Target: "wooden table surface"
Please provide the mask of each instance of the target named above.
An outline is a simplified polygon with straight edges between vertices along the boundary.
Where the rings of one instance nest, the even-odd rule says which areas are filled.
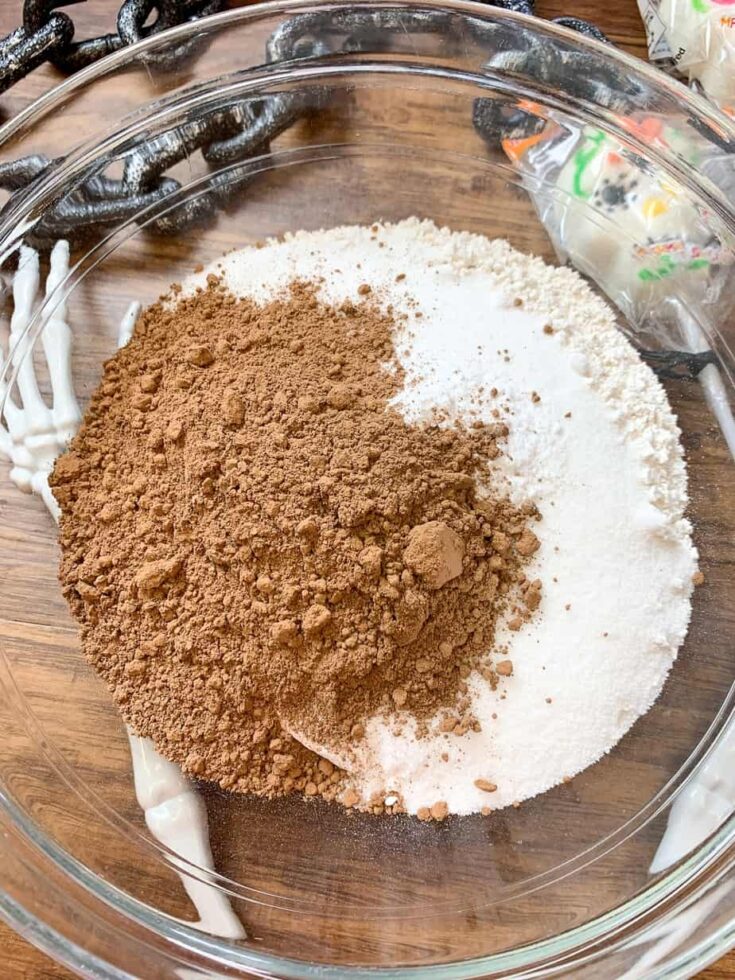
[[[551,17],[563,14],[585,17],[595,21],[615,43],[631,53],[646,58],[645,38],[635,0],[618,0],[614,3],[603,4],[596,0],[537,0],[537,12],[542,16]],[[18,978],[57,980],[73,976],[69,972],[54,963],[0,923],[0,949],[2,953],[0,976],[14,980]],[[76,6],[69,11],[75,21],[78,37],[90,36],[111,30],[119,4],[118,0],[99,0],[88,6]],[[42,68],[0,98],[0,106],[6,118],[19,110],[59,80],[58,74],[52,69]],[[5,34],[18,24],[21,0],[5,0],[0,6],[0,33]],[[720,980],[735,976],[735,951],[700,975],[707,980]],[[230,6],[240,5],[248,0],[230,0]]]

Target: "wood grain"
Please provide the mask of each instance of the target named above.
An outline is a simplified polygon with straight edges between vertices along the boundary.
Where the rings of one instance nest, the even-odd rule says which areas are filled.
[[[633,54],[645,57],[645,41],[635,0],[624,0],[604,5],[594,0],[538,0],[538,11],[542,16],[575,15],[592,19],[619,45]],[[44,667],[57,679],[53,681],[62,697],[68,678],[68,664],[59,651],[64,651],[64,637],[51,634],[58,622],[68,623],[63,607],[48,609],[48,622],[29,633],[13,614],[13,609],[0,611],[9,620],[0,622],[0,638],[10,646],[17,667],[22,671],[26,654],[31,645],[46,644],[49,654]],[[58,980],[72,976],[69,972],[55,964],[5,927],[0,924],[0,945],[4,959],[0,972],[3,977]],[[42,68],[0,99],[0,110],[7,117],[15,113],[59,80],[59,75],[51,68]],[[71,12],[77,27],[77,36],[91,36],[109,29],[118,3],[106,2],[74,7]],[[33,569],[49,567],[44,561],[46,542],[34,540],[31,532],[35,517],[29,500],[26,527],[30,534],[23,534],[23,559],[29,570],[28,580],[38,587],[39,579]],[[703,474],[721,458],[722,448],[705,440],[702,444],[690,446],[690,451],[699,455]],[[703,407],[694,401],[678,407],[691,415],[685,431],[703,431],[707,424]],[[724,980],[735,975],[735,955],[731,955],[703,974],[709,980]],[[0,32],[5,33],[15,25],[20,3],[0,3]],[[625,744],[631,774],[638,765],[644,772],[647,760],[638,757],[638,742],[633,738]],[[112,756],[109,775],[111,792],[116,788],[114,758],[116,751],[124,751],[124,742],[119,731],[111,734]],[[720,532],[722,525],[713,511],[711,522],[703,528],[705,552],[708,546],[707,537]],[[160,282],[169,280],[165,270],[168,257],[163,246],[160,253],[160,268],[155,268],[153,278]],[[492,833],[490,843],[502,850],[504,832],[501,824]],[[504,871],[508,875],[526,875],[528,868],[512,868],[513,852],[509,847],[510,862]],[[107,718],[92,712],[90,724],[108,725]],[[676,731],[678,720],[673,708],[668,717],[671,729]],[[83,766],[87,761],[82,748],[74,763]],[[317,936],[313,940],[328,945],[335,937]],[[472,223],[471,197],[467,207],[467,224]],[[226,865],[230,856],[224,851],[216,857]],[[96,691],[89,689],[90,706],[96,704]],[[569,793],[570,817],[573,811],[573,790],[564,790]],[[304,223],[319,220],[319,215],[305,216]],[[396,860],[402,860],[399,840],[396,844]],[[131,811],[130,818],[133,822],[140,817]],[[6,539],[5,547],[14,545]],[[39,698],[40,711],[44,703]],[[440,198],[440,187],[435,194]]]

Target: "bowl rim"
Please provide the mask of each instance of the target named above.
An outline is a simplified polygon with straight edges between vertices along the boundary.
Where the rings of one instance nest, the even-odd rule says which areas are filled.
[[[503,975],[532,976],[549,966],[553,972],[570,969],[597,958],[601,953],[593,948],[602,940],[616,936],[615,945],[627,942],[631,934],[638,937],[654,922],[661,922],[656,912],[664,898],[669,901],[666,917],[687,906],[735,871],[735,815],[731,815],[718,830],[682,863],[622,905],[564,933],[508,951],[447,964],[393,968],[354,968],[326,966],[230,946],[178,923],[174,935],[170,928],[171,920],[105,883],[83,866],[75,868],[73,859],[13,806],[0,787],[0,822],[7,822],[94,897],[179,946],[183,945],[210,959],[213,968],[225,950],[237,952],[229,965],[263,971],[280,970],[283,977],[426,977],[471,978],[502,970]],[[302,0],[272,0],[210,16],[205,23],[185,24],[127,47],[78,73],[46,93],[0,128],[0,149],[26,127],[34,125],[72,93],[134,60],[139,54],[205,30],[217,31],[227,24],[254,22],[276,15],[344,7],[375,7],[375,0],[358,0],[348,5],[341,0],[307,3]],[[637,58],[563,27],[533,18],[540,32],[560,37],[628,69],[669,94],[700,120],[704,120],[729,139],[735,140],[735,123],[696,93]],[[79,970],[92,965],[87,953],[75,961],[79,948],[0,890],[0,916],[40,946]],[[693,963],[691,950],[680,954],[652,976],[687,975],[718,956],[735,937],[735,908],[731,920],[700,943],[701,953]],[[529,17],[467,0],[383,0],[383,6],[447,10],[487,21],[519,21],[527,25]],[[718,728],[718,737],[705,753],[695,751],[672,781],[688,768],[675,793],[679,793],[715,749],[727,723],[726,708],[733,700],[734,685],[725,703],[702,740]],[[0,234],[20,210],[26,210],[44,189],[46,178],[41,178],[0,223]],[[278,69],[292,79],[311,73],[306,62],[279,64]],[[95,962],[96,976],[124,976],[109,963]],[[242,69],[239,78],[262,79],[266,73],[262,67]],[[704,196],[709,196],[707,183],[693,170],[690,178]],[[725,215],[735,229],[735,208],[725,206]],[[349,74],[351,65],[342,63],[339,70]]]

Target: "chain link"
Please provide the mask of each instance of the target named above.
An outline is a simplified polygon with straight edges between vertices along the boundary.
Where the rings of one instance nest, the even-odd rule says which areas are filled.
[[[122,48],[173,26],[216,13],[225,8],[227,0],[124,0],[117,16],[116,31],[96,37],[74,42],[74,24],[68,14],[56,10],[86,0],[25,0],[23,7],[23,25],[0,40],[0,94],[47,61],[66,72],[75,72]],[[149,61],[163,67],[172,65],[194,52],[201,40],[191,39],[168,51],[149,55]],[[152,24],[146,26],[146,21],[155,10],[157,16]]]
[[[29,240],[38,245],[48,244],[61,236],[78,240],[137,217],[145,210],[164,203],[169,196],[181,190],[181,183],[163,172],[199,150],[210,166],[230,167],[226,173],[213,175],[206,190],[149,222],[146,227],[152,232],[165,235],[180,232],[211,217],[253,178],[249,168],[232,169],[231,165],[270,152],[270,142],[297,121],[325,106],[329,90],[316,87],[309,91],[254,98],[196,118],[154,138],[137,148],[125,158],[123,177],[119,180],[100,175],[92,176],[46,211],[29,235]],[[0,165],[0,188],[14,192],[26,187],[60,161],[37,154]]]
[[[713,350],[708,350],[696,353],[672,350],[658,351],[639,349],[639,353],[642,358],[661,379],[674,380],[696,380],[700,373],[709,365],[720,366],[719,358]]]
[[[65,14],[53,14],[38,30],[31,32],[24,27],[19,27],[0,41],[0,93],[5,91],[43,63],[53,57],[70,43],[74,32],[72,21]]]
[[[122,43],[117,35],[107,35],[84,42],[73,42],[74,26],[70,17],[66,13],[59,14],[53,12],[57,7],[70,5],[59,0],[25,0],[23,7],[23,28],[29,35],[34,36],[43,31],[52,18],[61,16],[68,25],[69,33],[68,39],[64,45],[50,52],[48,60],[55,65],[65,71],[74,71],[120,48]],[[93,57],[82,57],[76,62],[75,55],[80,49],[94,53]],[[73,0],[74,4],[80,0]]]

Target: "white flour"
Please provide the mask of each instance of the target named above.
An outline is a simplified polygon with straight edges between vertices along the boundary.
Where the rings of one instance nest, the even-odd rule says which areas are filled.
[[[688,627],[696,553],[684,512],[687,501],[686,476],[677,426],[662,388],[615,326],[611,311],[572,270],[554,268],[511,249],[507,243],[441,229],[411,218],[395,226],[352,227],[292,235],[265,248],[239,250],[185,283],[187,291],[202,283],[209,271],[223,272],[232,291],[265,300],[296,278],[320,279],[325,300],[357,299],[360,284],[370,282],[379,300],[409,314],[409,321],[395,345],[408,379],[396,403],[408,419],[420,420],[431,407],[442,407],[460,419],[473,409],[489,419],[494,408],[507,408],[511,434],[498,468],[515,500],[535,500],[544,518],[535,528],[542,544],[530,574],[543,580],[543,600],[535,619],[516,634],[506,630],[499,640],[508,643],[515,671],[494,693],[478,674],[469,679],[474,712],[481,722],[482,732],[415,739],[408,724],[396,735],[389,719],[373,718],[363,748],[351,768],[359,793],[399,793],[410,813],[441,800],[456,814],[504,806],[542,792],[586,767],[609,751],[659,694]],[[474,786],[478,778],[497,784],[497,792],[487,793]],[[321,746],[324,755],[335,755],[338,747]]]

